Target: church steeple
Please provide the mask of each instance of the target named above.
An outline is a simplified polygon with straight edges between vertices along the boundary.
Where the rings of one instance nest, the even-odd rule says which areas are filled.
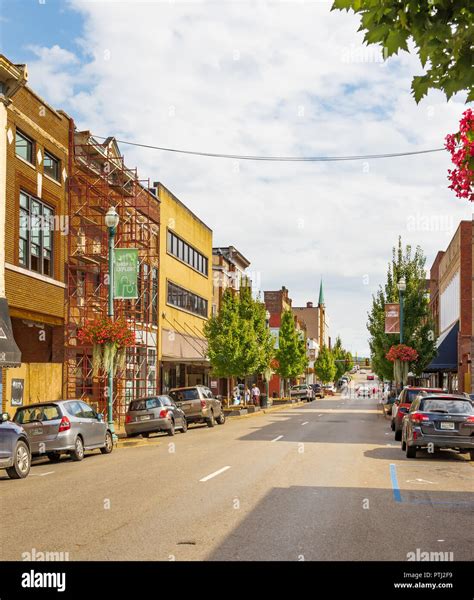
[[[325,305],[324,296],[322,278],[320,284],[319,298],[318,302],[318,306],[323,306]]]

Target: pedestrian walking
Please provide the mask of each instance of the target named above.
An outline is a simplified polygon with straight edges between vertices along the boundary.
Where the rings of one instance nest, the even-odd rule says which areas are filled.
[[[251,395],[251,393],[249,387],[246,385],[244,389],[244,400],[246,405],[250,403]]]
[[[251,391],[253,404],[257,406],[261,405],[260,404],[260,390],[256,384],[254,383]]]
[[[239,405],[241,402],[240,390],[237,384],[233,389],[233,405]]]

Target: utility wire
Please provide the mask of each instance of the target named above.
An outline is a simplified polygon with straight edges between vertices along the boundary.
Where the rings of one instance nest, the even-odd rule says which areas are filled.
[[[324,162],[347,161],[387,158],[418,155],[444,151],[444,148],[438,148],[408,152],[378,154],[343,156],[311,156],[307,157],[283,156],[263,156],[241,155],[195,151],[172,148],[163,147],[134,142],[123,140],[116,140],[117,144],[122,144],[174,153],[208,157],[217,158],[257,161],[286,162]],[[93,137],[100,139],[107,139],[106,137],[93,135]]]

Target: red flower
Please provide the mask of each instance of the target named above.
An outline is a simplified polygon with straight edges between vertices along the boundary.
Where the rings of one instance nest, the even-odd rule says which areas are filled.
[[[452,161],[456,168],[448,171],[448,178],[452,184],[448,186],[456,193],[457,197],[466,198],[471,201],[474,201],[474,113],[471,109],[467,109],[463,114],[460,124],[459,132],[455,134],[448,134],[445,139],[445,147],[451,154]]]
[[[404,344],[399,344],[397,345],[393,345],[387,353],[386,358],[392,362],[399,360],[403,362],[414,362],[418,359],[418,355],[417,351],[413,348]]]

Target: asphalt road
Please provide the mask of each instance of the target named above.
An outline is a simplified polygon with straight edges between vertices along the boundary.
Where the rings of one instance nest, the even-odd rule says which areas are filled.
[[[0,560],[22,560],[24,552],[67,552],[69,560],[406,560],[408,552],[452,552],[454,560],[473,560],[474,464],[451,451],[420,453],[416,460],[406,459],[374,400],[350,397],[327,397],[294,409],[227,421],[223,427],[191,426],[186,434],[177,433],[175,437],[159,436],[156,446],[116,449],[111,455],[89,454],[81,464],[65,458],[57,465],[43,460],[33,466],[29,478],[16,482],[0,476],[2,526]]]

